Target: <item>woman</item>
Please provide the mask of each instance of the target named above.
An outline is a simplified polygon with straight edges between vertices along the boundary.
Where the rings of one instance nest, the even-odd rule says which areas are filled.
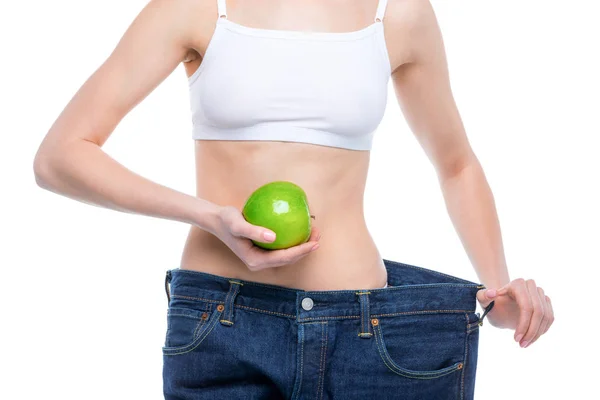
[[[132,23],[106,62],[85,82],[47,133],[35,158],[34,168],[39,186],[99,206],[189,223],[191,227],[179,268],[167,270],[165,281],[168,306],[163,375],[165,399],[278,398],[340,398],[471,399],[474,393],[479,328],[486,314],[494,327],[515,329],[515,340],[525,347],[546,332],[554,320],[550,299],[532,279],[509,279],[492,195],[480,166],[470,147],[451,92],[442,38],[430,3],[424,0],[313,1],[151,0]],[[481,280],[481,284],[420,267],[382,259],[365,225],[362,202],[373,134],[383,115],[390,77],[405,116],[437,172],[452,219]],[[183,61],[189,80],[196,154],[197,196],[186,195],[138,176],[113,160],[100,149],[121,119],[179,65]],[[306,191],[315,222],[308,242],[284,250],[264,250],[250,241],[272,242],[273,231],[246,222],[240,211],[247,196],[264,183],[278,180],[293,181]],[[475,314],[477,302],[486,310]]]

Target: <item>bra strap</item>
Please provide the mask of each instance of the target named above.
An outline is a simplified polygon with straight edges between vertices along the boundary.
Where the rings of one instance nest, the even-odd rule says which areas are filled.
[[[387,0],[379,0],[375,18],[374,20],[375,22],[379,22],[383,21],[383,19],[385,12],[387,4]]]
[[[217,0],[218,10],[218,16],[220,19],[223,15],[226,19],[227,18],[226,5],[226,0]]]

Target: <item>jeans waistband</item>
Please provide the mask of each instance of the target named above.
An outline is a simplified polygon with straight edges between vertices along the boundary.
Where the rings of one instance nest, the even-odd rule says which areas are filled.
[[[231,303],[232,307],[250,310],[287,318],[295,319],[299,322],[351,318],[360,318],[367,306],[371,317],[393,316],[405,314],[450,312],[471,313],[475,312],[477,303],[476,294],[484,285],[425,268],[390,260],[383,259],[388,276],[388,288],[347,290],[311,291],[224,277],[203,272],[182,269],[178,268],[167,270],[165,282],[165,288],[168,298],[176,297],[219,304]],[[493,302],[486,309],[484,315],[493,307]]]

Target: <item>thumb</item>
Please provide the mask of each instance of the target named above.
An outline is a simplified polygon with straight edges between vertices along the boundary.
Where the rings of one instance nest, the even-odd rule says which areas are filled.
[[[269,243],[275,241],[277,235],[273,231],[267,228],[251,224],[244,220],[231,229],[231,232],[234,236],[243,237],[260,242],[265,242]]]
[[[509,293],[509,290],[511,286],[511,281],[500,288],[497,289],[497,295],[499,296],[504,295]]]
[[[481,289],[476,294],[477,298],[483,307],[487,307],[497,296],[497,290],[493,289]]]

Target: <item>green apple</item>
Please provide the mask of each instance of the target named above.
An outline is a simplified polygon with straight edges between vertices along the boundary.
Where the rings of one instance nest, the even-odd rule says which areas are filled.
[[[306,193],[300,186],[288,181],[273,181],[262,186],[255,190],[246,201],[242,211],[245,220],[252,224],[270,229],[276,234],[276,241],[269,243],[252,240],[255,245],[267,249],[284,249],[307,242],[311,234],[311,218]]]

